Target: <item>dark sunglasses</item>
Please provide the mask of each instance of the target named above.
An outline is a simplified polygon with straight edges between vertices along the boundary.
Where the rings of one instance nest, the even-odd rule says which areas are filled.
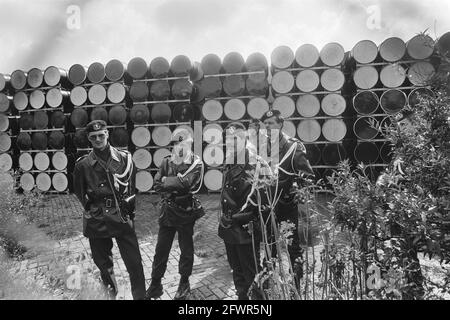
[[[103,133],[101,134],[93,135],[89,135],[88,138],[90,141],[94,141],[97,140],[98,137],[100,140],[104,140],[106,136],[107,135]]]

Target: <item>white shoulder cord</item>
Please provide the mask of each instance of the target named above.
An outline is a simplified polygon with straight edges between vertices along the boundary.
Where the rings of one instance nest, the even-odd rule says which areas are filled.
[[[122,174],[113,174],[114,181],[114,185],[116,189],[119,189],[119,184],[123,186],[128,186],[129,184],[129,182],[128,182],[131,177],[131,175],[133,168],[133,163],[131,155],[131,153],[128,153],[127,156],[127,164],[126,168]],[[126,182],[122,182],[120,179],[125,177],[125,176],[130,173],[130,175],[127,180]]]
[[[296,173],[292,173],[287,171],[282,168],[281,169],[281,164],[285,161],[286,161],[289,156],[296,150],[297,146],[297,142],[296,142],[292,144],[288,151],[279,163],[275,166],[276,168],[276,170],[280,170],[281,171],[288,175],[297,175]],[[293,157],[291,160],[291,165],[293,169],[293,163],[292,165]]]
[[[202,161],[197,157],[196,159],[188,169],[182,174],[180,174],[179,178],[183,178],[194,169],[197,165],[197,164],[201,163],[201,178],[199,186],[197,189],[197,190],[190,192],[193,194],[197,193],[200,190],[203,183],[204,167],[204,165]]]

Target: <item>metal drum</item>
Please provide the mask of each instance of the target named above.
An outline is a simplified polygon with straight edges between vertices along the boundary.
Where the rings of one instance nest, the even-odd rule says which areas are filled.
[[[303,141],[308,142],[313,142],[320,138],[321,132],[321,127],[318,121],[314,119],[306,119],[308,120],[304,120],[300,121],[297,127],[297,134],[299,138]]]
[[[28,133],[24,132],[20,132],[17,138],[17,145],[20,150],[30,150],[32,145],[31,137]],[[4,150],[6,150],[2,152],[9,150],[8,143],[10,147],[10,138],[7,134],[3,133],[0,133],[0,151]]]
[[[131,99],[135,102],[146,101],[149,95],[149,88],[146,82],[133,82],[133,83],[130,88],[130,95]]]
[[[376,58],[378,54],[378,50],[377,45],[373,42],[369,40],[362,40],[357,43],[353,48],[351,52],[352,57],[354,58],[356,62],[361,64],[365,64],[373,62]]]
[[[42,152],[40,152],[36,154],[34,158],[34,165],[37,170],[44,171],[48,169],[50,165],[50,161],[49,157],[46,153]]]
[[[395,114],[399,112],[405,107],[407,100],[406,94],[402,91],[395,89],[390,89],[392,90],[385,91],[382,95],[380,99],[380,104],[385,113],[390,114]]]
[[[13,100],[12,97],[5,95],[7,94],[1,93],[0,94],[0,112],[6,112],[8,111],[12,100]]]
[[[198,87],[198,100],[202,100],[205,98],[215,98],[220,96],[222,91],[222,83],[219,77],[210,77],[209,78],[205,78],[200,81]]]
[[[257,97],[253,98],[248,102],[247,107],[247,112],[249,116],[255,119],[261,119],[264,114],[268,111],[269,111],[269,104],[266,99]]]
[[[134,145],[138,147],[144,147],[146,146],[150,143],[151,139],[151,134],[147,127],[137,127],[132,131],[131,138],[131,139]]]
[[[224,110],[225,115],[228,119],[233,120],[238,120],[244,117],[246,110],[246,109],[245,105],[243,101],[239,99],[230,99],[225,103]]]
[[[54,153],[51,160],[52,164],[53,167],[57,170],[64,170],[67,168],[68,160],[66,154],[63,152],[59,151]]]
[[[274,74],[272,78],[272,87],[275,92],[283,94],[292,91],[294,87],[295,81],[294,77],[290,72],[286,71],[279,71]]]
[[[14,106],[17,110],[21,111],[26,109],[28,105],[29,101],[28,96],[24,93],[26,92],[18,92],[14,94],[13,101]]]
[[[52,178],[52,182],[53,188],[57,191],[62,192],[66,190],[68,186],[68,181],[67,176],[63,173],[57,172],[59,173],[55,173]]]
[[[435,69],[431,63],[424,61],[420,61],[415,63],[408,69],[408,75],[407,73],[408,78],[411,83],[412,84],[416,86],[425,86],[429,84],[431,80],[435,73]]]
[[[390,142],[385,142],[380,148],[380,152],[379,152],[381,160],[386,164],[390,163],[390,162],[392,158],[392,146]]]
[[[39,190],[44,192],[50,190],[51,186],[51,180],[50,175],[44,172],[40,172],[36,177],[36,186]]]
[[[203,141],[209,144],[219,144],[223,142],[223,130],[221,126],[219,124],[215,123],[210,123],[212,124],[207,124],[203,129]]]
[[[261,71],[267,71],[268,67],[267,59],[265,57],[262,53],[258,52],[254,52],[248,56],[245,63],[246,69],[248,72]]]
[[[13,163],[11,156],[7,153],[2,153],[4,154],[0,154],[0,172],[4,172],[8,171],[12,169]]]
[[[293,99],[291,97],[287,96],[278,96],[274,101],[272,107],[273,110],[276,110],[280,111],[282,117],[284,118],[288,118],[292,116],[294,114],[295,110],[295,103]]]
[[[32,88],[36,88],[40,87],[43,83],[44,78],[44,74],[43,71],[37,68],[33,68],[31,69],[30,69],[27,75],[27,80],[28,86]]]
[[[9,127],[9,119],[7,115],[6,114],[0,113],[0,131],[3,132],[7,131]]]
[[[347,155],[344,147],[340,144],[330,143],[332,144],[328,144],[323,148],[322,155],[323,162],[327,165],[334,166],[338,164],[341,161],[347,158]]]
[[[409,40],[406,45],[407,52],[410,58],[417,60],[421,60],[429,58],[433,54],[434,50],[434,40],[429,36],[425,34],[418,34]]]
[[[214,121],[218,120],[222,117],[223,113],[223,108],[221,102],[217,100],[208,100],[203,104],[202,109],[202,114],[204,119],[208,121]],[[245,113],[245,104],[244,106],[244,115]]]
[[[295,125],[292,121],[286,120],[283,123],[282,132],[283,132],[290,137],[295,137],[296,135],[296,131],[297,129]]]
[[[32,174],[27,172],[25,173],[23,173],[20,178],[20,185],[22,189],[26,191],[30,191],[34,188],[35,184],[35,180]]]
[[[395,62],[401,60],[404,56],[406,52],[406,46],[403,40],[394,36],[383,41],[379,47],[379,51],[381,58],[388,62]]]
[[[43,111],[38,111],[33,113],[33,125],[35,129],[44,129],[48,127],[49,120],[48,117],[47,112]]]
[[[294,53],[290,47],[286,46],[278,46],[272,51],[271,56],[271,62],[272,66],[278,69],[285,69],[291,67],[295,59]]]
[[[248,94],[257,96],[258,95],[266,95],[267,91],[268,91],[269,85],[266,74],[260,73],[262,74],[249,74],[246,80],[245,84]]]
[[[379,152],[378,148],[375,143],[371,142],[361,142],[356,145],[356,146],[354,150],[354,154],[355,160],[359,163],[363,162],[361,163],[367,164],[374,163],[378,160]]]
[[[142,58],[138,57],[134,57],[136,58],[131,59],[128,64],[127,67],[127,73],[134,79],[141,79],[145,77],[148,69],[146,61]]]
[[[298,113],[303,117],[312,117],[316,116],[319,112],[320,110],[321,104],[317,96],[310,94],[307,94],[299,96],[296,102],[296,108]]]
[[[52,87],[56,86],[62,82],[67,83],[67,71],[63,69],[61,69],[55,66],[49,66],[44,72],[44,81],[46,85]]]
[[[153,178],[150,172],[143,170],[136,172],[136,188],[137,188],[139,192],[146,192],[150,191],[153,185]]]
[[[346,101],[344,97],[342,95],[333,93],[325,96],[323,98],[321,102],[321,107],[325,114],[326,114],[330,116],[338,116],[342,114],[345,110],[346,108]]]
[[[115,105],[109,109],[108,118],[110,123],[117,126],[122,125],[126,122],[127,118],[127,113],[125,109],[122,105]]]
[[[221,166],[224,162],[224,156],[223,147],[220,145],[208,145],[205,149],[204,147],[203,156],[203,160],[207,166],[214,167]]]
[[[18,90],[24,89],[27,83],[27,75],[24,71],[20,70],[15,70],[11,75],[10,79],[11,87],[12,85],[13,89]]]
[[[166,100],[170,97],[170,86],[169,81],[165,80],[159,80],[151,83],[150,92],[150,94],[155,101],[159,101]]]
[[[153,162],[155,165],[155,166],[159,168],[161,165],[164,158],[171,155],[171,153],[168,149],[164,148],[160,148],[155,151],[153,155]]]
[[[227,76],[223,81],[223,89],[225,93],[229,96],[240,96],[244,93],[245,89],[245,81],[243,77],[239,75],[230,75],[232,76]]]
[[[368,91],[361,91],[356,94],[353,98],[353,107],[358,114],[365,115],[369,115],[374,113],[378,108],[379,104],[379,100],[378,96],[374,92]]]
[[[69,92],[65,91],[62,91],[58,88],[53,88],[46,92],[46,102],[48,106],[52,108],[56,108],[62,105],[64,100],[65,100],[66,102],[69,97]]]
[[[150,116],[150,112],[148,106],[143,104],[139,104],[133,106],[130,112],[130,117],[131,121],[135,124],[144,124],[148,122]]]
[[[306,67],[304,68],[312,67],[317,64],[318,61],[320,57],[319,51],[318,50],[314,45],[310,44],[303,44],[296,50],[295,55],[295,59],[297,64],[301,67]]]
[[[360,89],[366,90],[369,89],[373,88],[377,84],[379,77],[378,71],[377,71],[375,67],[371,66],[362,66],[364,67],[360,67],[354,72],[353,76],[353,80],[356,86]]]
[[[171,89],[171,92],[174,99],[189,99],[193,91],[193,86],[191,82],[187,79],[178,79],[173,82]]]
[[[448,58],[450,58],[450,32],[448,32],[439,37],[439,38],[436,46],[438,50],[438,52]]]
[[[110,102],[115,104],[120,103],[124,101],[126,96],[126,89],[124,85],[120,83],[114,83],[110,85],[109,84],[107,91],[107,97]]]
[[[334,43],[329,43],[324,46],[320,52],[320,58],[322,62],[326,65],[331,67],[336,66],[342,63],[344,59],[345,53],[344,49],[340,44],[336,43],[332,42]]]
[[[317,89],[320,83],[320,79],[318,74],[313,70],[304,70],[300,72],[299,72],[295,80],[296,86],[300,91],[305,92],[311,92]]]
[[[322,73],[322,74],[320,78],[320,82],[323,88],[327,91],[336,91],[341,90],[344,84],[345,80],[345,79],[344,75],[342,71],[336,68],[331,68],[326,70]]]
[[[192,64],[190,60],[187,56],[183,55],[178,55],[172,59],[170,66],[170,70],[173,75],[176,76],[184,76],[188,75],[191,68],[192,68]]]
[[[380,79],[382,83],[385,87],[392,88],[398,87],[402,85],[404,82],[406,78],[406,71],[401,65],[397,64],[390,64],[383,67],[380,73]]]
[[[144,149],[137,149],[133,154],[132,158],[135,164],[137,169],[146,169],[151,166],[152,158],[151,154],[148,150]]]
[[[29,101],[32,108],[37,109],[38,109],[42,108],[45,104],[45,96],[42,90],[35,90],[30,94],[29,99]]]
[[[70,117],[71,122],[75,128],[83,128],[87,125],[88,121],[88,115],[86,110],[81,108],[77,108],[79,109],[74,109]]]
[[[29,130],[33,128],[34,124],[34,118],[32,114],[30,113],[25,113],[20,116],[19,124],[21,129],[25,130]]]
[[[151,118],[154,122],[159,123],[169,122],[170,119],[172,115],[172,112],[168,104],[154,104],[151,110]]]
[[[70,100],[74,106],[80,106],[86,103],[87,99],[87,93],[85,88],[83,87],[79,86],[73,88],[70,93]]]
[[[415,107],[419,104],[422,98],[428,99],[426,98],[434,97],[434,92],[431,90],[427,88],[418,88],[411,91],[408,96],[408,102],[409,106],[414,108]]]
[[[123,128],[114,128],[110,136],[111,136],[111,144],[116,147],[128,147],[129,137],[127,130]]]
[[[88,140],[86,131],[82,129],[76,131],[73,139],[75,147],[80,148],[88,148],[90,145],[89,140]]]
[[[42,132],[35,132],[34,134],[33,132],[31,139],[33,148],[36,150],[46,150],[48,145],[48,138],[46,133]]]
[[[96,120],[102,120],[106,122],[108,122],[108,113],[104,107],[96,107],[94,108],[93,108],[90,115],[90,119],[91,121]]]
[[[106,89],[103,85],[97,84],[92,86],[91,86],[88,91],[88,97],[90,102],[95,105],[101,104],[105,103],[107,95],[107,93]]]
[[[204,178],[204,183],[207,189],[211,191],[217,191],[221,189],[222,188],[222,184],[223,176],[222,172],[216,169],[212,169],[207,171],[206,172]]]
[[[378,134],[378,130],[375,128],[371,127],[371,122],[377,124],[377,121],[372,117],[362,117],[358,119],[354,122],[353,128],[354,132],[357,137],[358,138],[364,140],[370,140],[375,138]]]
[[[193,106],[189,104],[177,104],[173,109],[173,117],[176,122],[188,122],[193,121],[195,117],[194,110]]]
[[[89,67],[87,72],[87,76],[88,80],[92,83],[98,83],[103,82],[106,76],[105,67],[104,65],[98,62],[93,62]]]
[[[155,57],[151,62],[149,68],[150,73],[153,78],[163,78],[167,77],[169,72],[170,68],[169,62],[163,57]]]
[[[226,54],[224,58],[222,63],[223,67],[225,73],[238,73],[243,71],[245,64],[245,62],[243,58],[239,53],[235,52],[231,52],[227,54]]]
[[[318,145],[314,144],[306,144],[305,146],[306,152],[306,156],[309,161],[311,165],[316,165],[320,163],[321,157],[321,151]]]
[[[322,128],[322,133],[326,140],[333,142],[337,142],[343,140],[347,132],[347,128],[345,122],[341,119],[328,119],[323,123]]]
[[[33,167],[33,159],[30,153],[21,153],[19,157],[19,168],[20,168],[25,171],[30,171]]]
[[[220,57],[215,54],[208,54],[202,58],[201,63],[201,67],[205,75],[212,75],[219,74],[221,70],[222,64]]]
[[[157,126],[159,127],[154,127],[154,128],[151,135],[155,145],[160,146],[168,146],[171,141],[172,132],[168,126]]]
[[[108,62],[105,67],[105,74],[106,78],[110,81],[118,81],[123,78],[126,69],[126,65],[122,62],[116,59],[113,59]]]
[[[4,90],[6,87],[8,90],[11,84],[10,81],[11,78],[10,75],[6,74],[4,74],[0,73],[0,92]]]
[[[87,69],[86,67],[79,64],[75,64],[70,67],[68,75],[69,80],[73,85],[77,86],[85,82],[87,74]]]

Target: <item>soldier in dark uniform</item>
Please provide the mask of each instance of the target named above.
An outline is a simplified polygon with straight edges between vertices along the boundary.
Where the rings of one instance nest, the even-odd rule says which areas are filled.
[[[83,233],[89,240],[93,260],[100,270],[102,280],[110,295],[113,299],[117,294],[117,284],[114,277],[112,252],[113,242],[111,238],[115,238],[130,278],[132,294],[134,299],[143,299],[145,295],[145,280],[139,247],[133,224],[134,212],[128,212],[123,205],[125,199],[135,194],[135,170],[132,162],[131,155],[128,151],[120,151],[110,145],[108,141],[108,132],[105,121],[96,120],[89,123],[85,129],[94,150],[77,160],[73,174],[74,182],[74,192],[84,208],[83,223]]]
[[[163,160],[158,172],[155,176],[154,185],[155,190],[161,194],[161,209],[159,219],[159,227],[158,238],[152,268],[152,280],[146,294],[147,299],[156,298],[162,295],[163,291],[161,280],[166,270],[169,255],[175,235],[178,232],[178,240],[181,253],[179,263],[180,282],[174,300],[186,299],[190,291],[189,278],[192,272],[194,259],[193,232],[195,221],[205,213],[198,199],[193,196],[201,187],[203,176],[203,163],[199,157],[192,152],[192,136],[184,129],[173,134],[173,147],[172,154]]]
[[[227,144],[227,159],[223,174],[223,183],[221,195],[221,213],[218,230],[218,235],[224,240],[228,261],[233,273],[233,279],[238,298],[240,300],[249,300],[248,291],[259,268],[260,255],[259,250],[261,236],[258,217],[258,208],[247,201],[249,196],[253,198],[253,204],[256,200],[255,194],[252,194],[252,172],[255,168],[255,164],[249,164],[250,153],[253,152],[252,148],[245,142],[241,144],[237,143]],[[227,139],[236,136],[237,139],[247,141],[245,134],[245,126],[238,127],[235,123],[226,129]],[[239,161],[241,159],[245,161]]]
[[[278,191],[282,193],[275,209],[275,212],[278,222],[285,221],[291,221],[295,226],[292,238],[292,243],[288,247],[291,262],[295,272],[297,286],[299,280],[302,276],[302,261],[303,250],[300,245],[298,230],[298,220],[299,212],[297,203],[294,200],[294,196],[292,190],[294,183],[300,179],[300,172],[309,175],[315,175],[306,157],[306,150],[303,144],[297,139],[288,136],[281,131],[284,120],[278,110],[270,110],[265,113],[261,119],[267,131],[270,149],[269,151],[275,150],[276,154],[270,154],[268,158],[272,160],[271,167],[275,169],[278,173]],[[272,246],[272,254],[276,256],[276,247]]]

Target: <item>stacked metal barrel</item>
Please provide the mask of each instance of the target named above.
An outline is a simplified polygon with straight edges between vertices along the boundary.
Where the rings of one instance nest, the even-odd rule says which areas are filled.
[[[0,74],[0,173],[2,173],[2,177],[10,182],[13,181],[12,171],[13,167],[14,151],[12,141],[12,136],[17,134],[17,122],[15,116],[11,115],[12,107],[12,89],[10,79],[10,75]]]

